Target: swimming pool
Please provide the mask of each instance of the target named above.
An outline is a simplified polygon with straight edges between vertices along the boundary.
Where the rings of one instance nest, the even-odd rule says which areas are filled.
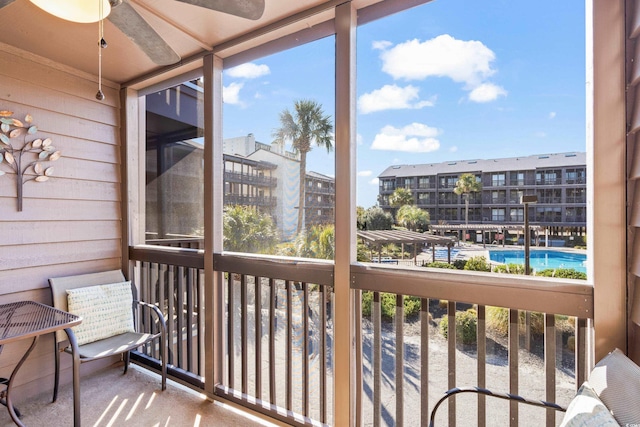
[[[541,270],[549,268],[571,268],[586,273],[586,254],[540,249],[531,249],[530,254],[530,265],[533,270]],[[524,264],[524,249],[520,250],[489,250],[490,261],[493,261],[508,264]]]

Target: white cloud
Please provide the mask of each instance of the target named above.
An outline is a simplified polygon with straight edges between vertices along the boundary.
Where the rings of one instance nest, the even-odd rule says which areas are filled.
[[[535,133],[535,136],[538,138],[545,138],[547,137],[547,133],[543,131],[539,131]]]
[[[254,63],[245,63],[227,70],[227,73],[230,77],[239,78],[251,79],[259,77],[270,74],[270,70],[268,66],[263,64],[258,65]]]
[[[393,44],[391,42],[382,40],[383,41],[373,41],[372,44],[372,48],[375,50],[384,50]]]
[[[439,140],[435,138],[442,132],[438,129],[419,123],[413,123],[402,128],[396,128],[390,125],[384,126],[375,137],[370,149],[379,150],[399,151],[408,152],[429,152],[438,150],[440,146]]]
[[[449,152],[453,153],[458,151],[458,147],[456,146],[452,146],[449,148]]]
[[[376,186],[380,185],[379,184],[379,178],[376,177],[372,179],[369,182],[369,184]]]
[[[489,102],[496,100],[500,96],[507,96],[507,91],[503,88],[491,83],[483,83],[472,90],[469,94],[469,99],[474,102],[480,103],[484,103]]]
[[[390,48],[386,46],[381,54],[383,65],[382,69],[396,79],[421,80],[431,76],[452,78],[452,81],[465,83],[470,87],[474,87],[480,84],[496,72],[490,65],[495,59],[495,53],[481,42],[472,40],[468,41],[458,40],[447,34],[443,34],[432,39],[422,42],[417,39],[410,40]]]
[[[365,114],[373,112],[394,109],[418,109],[434,105],[435,97],[428,100],[419,101],[419,94],[420,88],[410,85],[405,87],[401,87],[395,85],[384,85],[382,88],[374,90],[372,92],[361,95],[358,100],[358,107],[361,113]]]
[[[362,145],[364,141],[362,134],[358,133],[357,132],[356,139],[357,145]]]
[[[370,170],[363,170],[358,172],[357,175],[361,177],[367,177],[372,175],[374,173]]]
[[[550,112],[549,115],[549,119],[554,119],[556,116],[556,112]]]
[[[223,102],[228,104],[235,105],[244,105],[240,100],[240,91],[244,85],[243,83],[232,82],[229,86],[223,86]]]

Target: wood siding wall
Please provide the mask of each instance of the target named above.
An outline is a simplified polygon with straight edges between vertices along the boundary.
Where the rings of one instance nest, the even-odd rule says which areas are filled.
[[[52,304],[47,278],[121,268],[121,243],[122,239],[119,122],[119,86],[103,81],[104,102],[96,101],[97,83],[96,77],[24,52],[0,43],[0,110],[12,110],[16,118],[22,119],[29,112],[40,131],[30,139],[50,137],[63,156],[49,165],[54,166],[54,176],[45,183],[28,182],[24,186],[23,212],[17,212],[16,174],[8,173],[0,178],[0,304],[25,299]],[[54,362],[52,336],[42,337],[17,378],[16,397],[52,390]],[[6,377],[28,345],[27,341],[5,346],[0,356],[0,376]],[[71,381],[71,372],[64,370],[61,377],[63,384]],[[64,368],[70,367],[70,358],[62,355]],[[0,170],[9,171],[5,163]]]

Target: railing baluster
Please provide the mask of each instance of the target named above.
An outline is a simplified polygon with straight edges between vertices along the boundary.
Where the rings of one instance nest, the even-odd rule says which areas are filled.
[[[241,389],[242,393],[248,393],[248,332],[247,287],[247,277],[245,274],[241,274],[240,291],[240,305],[241,311],[240,313],[241,329],[240,333],[241,337]]]
[[[304,282],[302,283],[303,291],[303,301],[301,305],[302,314],[301,312],[303,334],[302,357],[302,381],[303,385],[302,390],[303,415],[309,416],[309,378],[310,374],[309,365],[309,318],[311,311],[309,304],[309,297],[308,284]]]
[[[478,387],[485,388],[486,386],[486,307],[481,305],[477,307],[477,379]],[[486,424],[486,398],[484,395],[478,394],[477,411],[477,425],[480,427],[484,427]]]
[[[276,305],[277,293],[276,282],[273,278],[269,278],[270,295],[269,318],[269,402],[272,404],[276,404],[276,365],[275,348],[276,326],[275,324],[276,320]]]
[[[456,303],[453,301],[449,301],[447,305],[447,317],[448,321],[447,330],[448,356],[448,389],[454,388],[456,385],[456,321],[455,317],[456,311]],[[449,399],[448,408],[448,425],[451,427],[455,427],[456,423],[456,398],[455,396]]]
[[[186,316],[185,321],[187,330],[186,341],[187,354],[186,357],[187,370],[193,373],[194,365],[194,352],[193,335],[194,325],[196,325],[194,310],[193,296],[194,276],[197,275],[197,270],[191,268],[187,268],[186,271],[187,276],[185,285],[186,301]],[[200,331],[197,331],[199,337]]]
[[[327,327],[327,315],[326,311],[327,297],[327,286],[321,286],[320,291],[320,305],[319,309],[320,317],[319,342],[319,352],[320,372],[319,376],[320,380],[320,391],[319,402],[320,420],[323,424],[327,422],[327,409],[326,405],[327,397],[327,389],[326,385],[327,367],[326,341]]]
[[[185,360],[184,358],[185,354],[184,341],[184,334],[188,335],[192,334],[190,330],[185,329],[184,323],[185,313],[184,301],[185,279],[185,267],[179,266],[177,270],[177,280],[176,282],[177,288],[175,292],[176,298],[176,305],[175,309],[177,321],[177,344],[178,352],[177,363],[180,368],[184,369]]]
[[[373,295],[372,309],[373,327],[374,332],[373,341],[373,351],[372,358],[374,390],[374,414],[373,423],[374,427],[380,427],[381,423],[381,381],[382,365],[381,361],[382,351],[381,314],[380,297],[381,299],[380,292],[374,292]]]
[[[261,298],[262,294],[261,281],[263,278],[256,276],[254,285],[255,289],[254,304],[255,308],[254,311],[255,329],[254,333],[255,339],[255,394],[257,398],[262,399],[262,330],[262,311]]]
[[[396,297],[395,322],[395,339],[396,337],[395,350],[396,355],[395,362],[396,413],[396,424],[400,426],[404,425],[404,410],[403,412],[404,393],[404,330],[403,326],[404,322],[404,296],[399,294]]]
[[[588,322],[587,319],[577,317],[575,327],[575,342],[574,346],[575,360],[576,392],[585,381],[588,373],[587,368],[587,361],[586,357],[587,353],[586,340]]]
[[[228,383],[230,388],[235,389],[235,360],[234,356],[235,352],[234,339],[234,333],[235,325],[234,316],[235,310],[233,278],[234,273],[229,272],[228,274],[227,299],[228,302],[227,307],[227,320],[228,324],[227,331],[227,346],[226,353],[227,357],[228,373],[229,378]]]
[[[509,331],[508,335],[509,339],[508,355],[509,375],[509,393],[518,395],[518,360],[519,342],[518,319],[519,313],[517,309],[509,309]],[[518,403],[515,401],[510,401],[510,425],[513,427],[518,427]]]
[[[420,379],[421,411],[421,426],[427,426],[429,422],[429,352],[429,299],[423,298],[421,299],[420,318],[420,329],[421,333],[420,340],[420,369],[421,375]]]
[[[556,338],[555,315],[551,314],[544,314],[545,327],[544,334],[544,353],[545,375],[545,399],[549,402],[556,402],[556,383],[555,379],[556,367]],[[551,409],[546,409],[546,423],[547,427],[555,426],[556,411]]]
[[[175,269],[175,265],[167,265],[166,296],[167,303],[166,307],[167,319],[167,334],[169,345],[169,354],[176,355],[178,353],[176,346],[176,335],[180,332],[175,330],[175,316],[174,297]],[[171,363],[176,363],[175,355]]]
[[[292,282],[289,280],[286,281],[286,325],[287,331],[286,354],[286,382],[287,386],[286,393],[286,407],[288,410],[292,410],[292,403],[293,399],[292,396],[293,388],[292,379],[293,381],[292,360],[293,355],[292,346],[293,333],[292,310]]]

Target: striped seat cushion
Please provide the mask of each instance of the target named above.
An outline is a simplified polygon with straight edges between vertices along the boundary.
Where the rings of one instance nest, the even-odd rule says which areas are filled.
[[[132,306],[133,300],[130,280],[125,282],[77,288],[67,290],[68,311],[82,317],[82,322],[77,326],[73,330],[79,345],[82,345],[127,332],[134,332]]]
[[[585,382],[569,405],[561,424],[560,427],[615,427],[619,425],[610,412],[589,384]]]

